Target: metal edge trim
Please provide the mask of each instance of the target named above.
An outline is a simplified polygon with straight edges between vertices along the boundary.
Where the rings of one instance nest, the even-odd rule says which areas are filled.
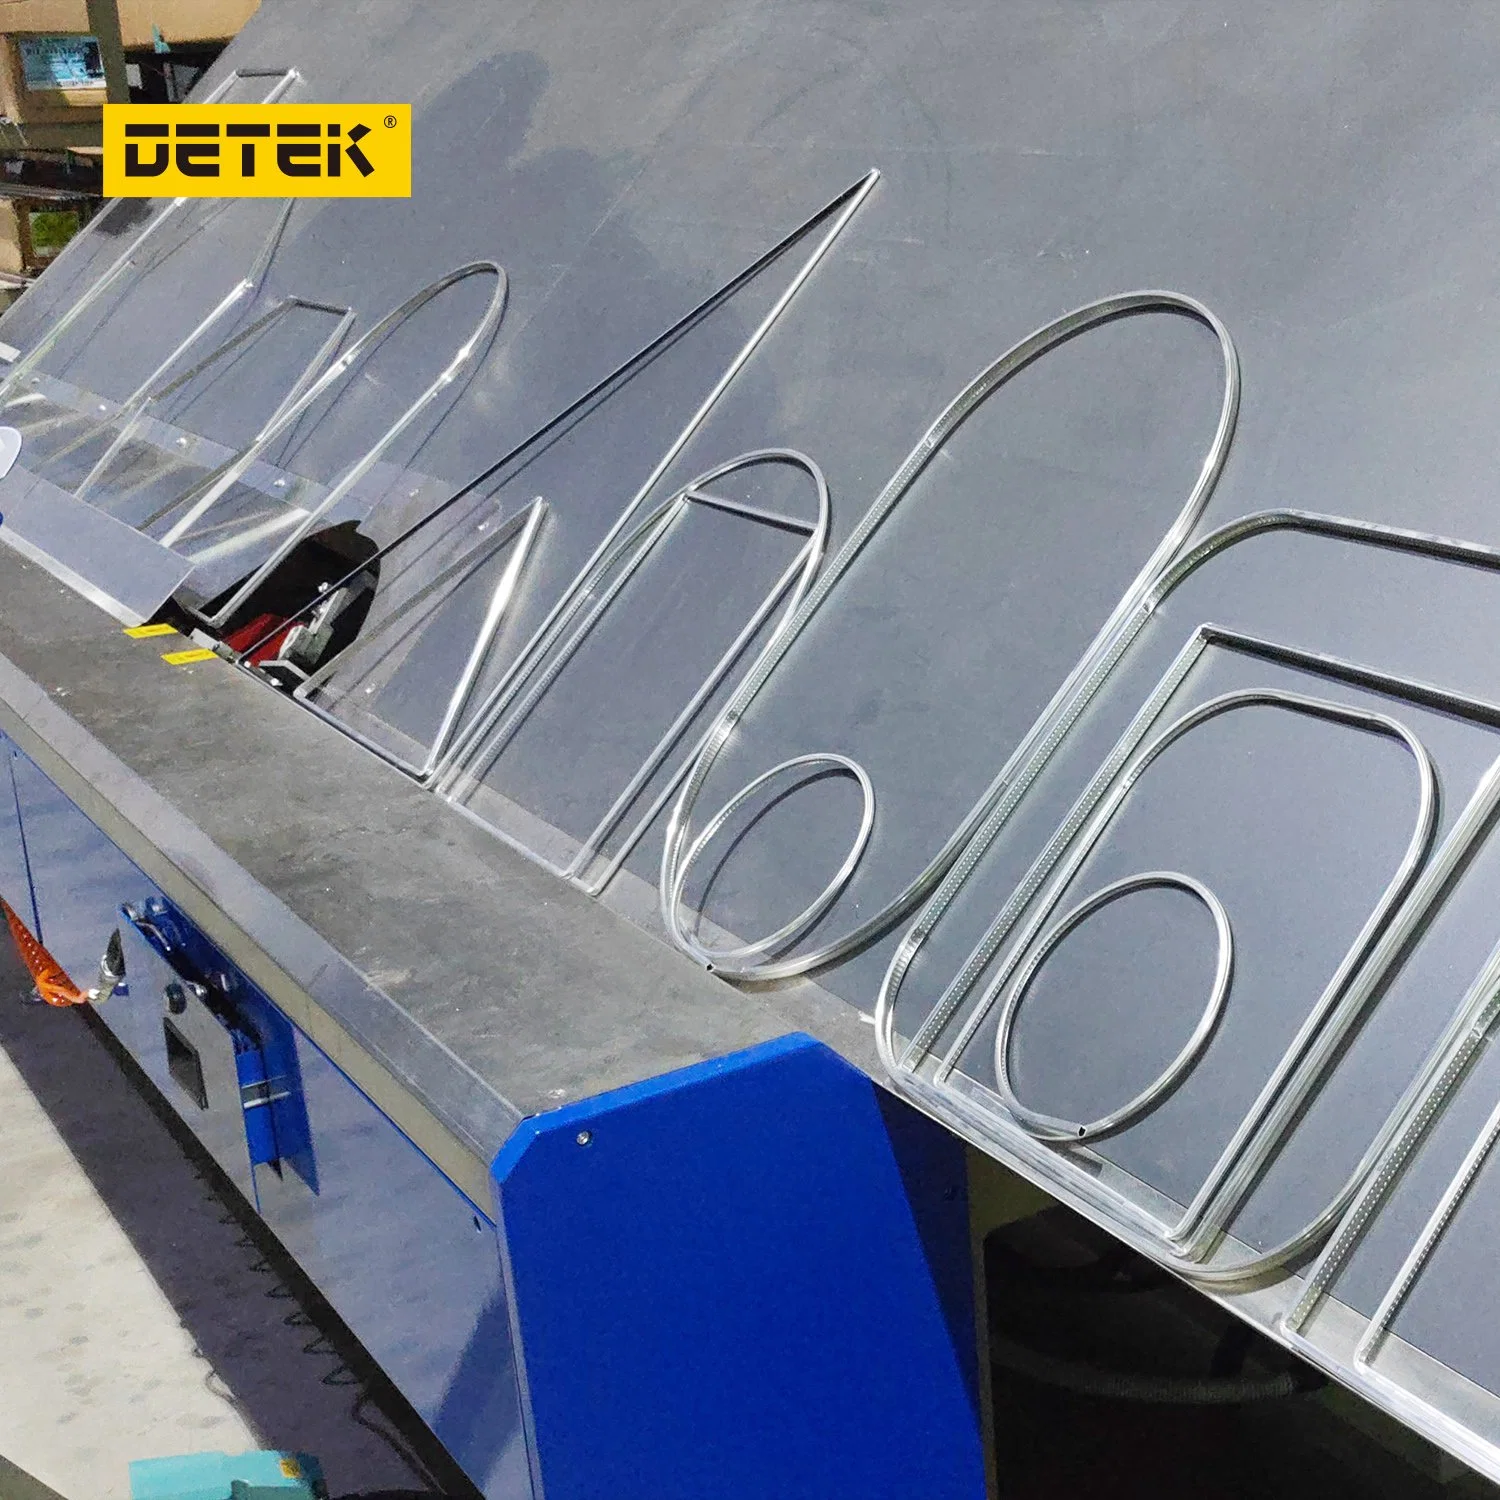
[[[324,939],[240,867],[193,824],[49,699],[45,691],[0,653],[0,728],[116,846],[173,900],[468,1198],[482,1206],[494,1202],[488,1166],[498,1143],[481,1141],[428,1100],[418,1099],[380,1049],[321,1004],[314,991],[340,979],[353,982],[381,1004],[395,1009],[395,1002],[368,981]],[[214,894],[214,885],[238,888],[324,958],[307,983],[300,982],[257,935],[230,914]],[[434,1037],[426,1041],[492,1096],[514,1124],[522,1115]],[[101,788],[108,783],[129,787],[136,805],[128,810]],[[169,841],[178,847],[175,855],[162,846]],[[193,869],[182,856],[191,850]]]

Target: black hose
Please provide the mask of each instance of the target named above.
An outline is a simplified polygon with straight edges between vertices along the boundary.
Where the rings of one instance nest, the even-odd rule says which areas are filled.
[[[1230,1405],[1284,1398],[1318,1389],[1327,1382],[1310,1368],[1266,1375],[1206,1376],[1153,1375],[1112,1371],[1035,1351],[991,1331],[988,1352],[994,1368],[1082,1396],[1158,1404],[1195,1405]]]
[[[328,594],[353,582],[365,568],[377,563],[532,450],[543,451],[543,445],[564,430],[571,419],[588,413],[596,401],[601,402],[730,299],[814,228],[834,216],[861,191],[865,181],[861,178],[663,332],[475,476],[464,482],[459,489],[356,566],[271,628],[248,647],[232,653],[232,660],[244,666],[286,626],[304,618]]]
[[[993,1237],[985,1247],[987,1270],[991,1276],[1001,1275],[1010,1283],[1023,1282],[1036,1290],[1072,1295],[1085,1294],[1115,1295],[1151,1292],[1172,1284],[1170,1273],[1118,1243],[1108,1246],[1094,1259],[1080,1264],[1050,1265],[1033,1260],[1002,1240]]]

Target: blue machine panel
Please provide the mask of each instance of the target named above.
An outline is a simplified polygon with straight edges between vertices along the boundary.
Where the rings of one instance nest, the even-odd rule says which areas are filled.
[[[35,923],[35,915],[15,794],[15,777],[17,754],[7,737],[0,735],[0,893],[29,925]]]
[[[79,985],[92,983],[111,932],[121,931],[128,987],[95,1011],[265,1220],[380,1365],[491,1500],[529,1500],[533,1492],[522,1429],[509,1314],[494,1227],[357,1087],[201,934],[33,763],[0,740],[0,888]]]
[[[125,936],[128,991],[96,1009],[489,1500],[531,1500],[544,1486],[548,1500],[765,1500],[855,1500],[904,1488],[915,1454],[941,1455],[922,1472],[923,1500],[980,1500],[984,1493],[963,1146],[813,1040],[794,1036],[537,1117],[523,1124],[494,1163],[502,1233],[430,1160],[24,757],[14,757],[21,825],[0,794],[0,851],[13,885],[29,875],[44,941],[79,983],[91,982],[111,931]]]
[[[156,891],[134,866],[29,759],[18,753],[14,759],[15,782],[36,905],[37,936],[80,988],[92,984],[111,933],[120,925],[118,910],[121,902],[139,900]]]
[[[910,1493],[928,1500],[981,1500],[986,1490],[975,1381],[975,1340],[963,1147],[810,1038],[794,1036],[532,1119],[521,1126],[495,1162],[502,1226],[523,1348],[527,1398],[547,1500],[855,1500]]]
[[[281,1240],[490,1500],[518,1500],[532,1495],[512,1350],[510,1320],[493,1223],[451,1185],[313,1043],[297,1032],[296,1044],[320,1187],[316,1195],[297,1174],[258,1166],[255,1173],[262,1214]]]

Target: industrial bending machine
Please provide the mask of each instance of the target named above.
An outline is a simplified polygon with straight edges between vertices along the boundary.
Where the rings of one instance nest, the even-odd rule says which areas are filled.
[[[1339,5],[766,2],[482,5],[470,0],[267,0],[194,96],[215,103],[411,102],[411,198],[117,200],[4,317],[0,417],[20,446],[0,486],[0,892],[43,999],[89,1005],[491,1500],[986,1495],[991,1417],[978,1245],[995,1222],[1056,1202],[1472,1468],[1500,1479],[1500,1342],[1493,1314],[1500,878],[1500,525],[1493,497],[1500,269],[1493,252],[1500,16],[1436,17],[1395,0]]]

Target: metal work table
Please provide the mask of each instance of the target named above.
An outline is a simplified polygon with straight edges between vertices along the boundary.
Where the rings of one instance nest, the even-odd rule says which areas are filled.
[[[735,990],[489,836],[362,749],[219,660],[174,669],[160,660],[174,639],[130,640],[115,623],[34,565],[0,549],[0,727],[271,994],[474,1197],[495,1152],[521,1118],[796,1030],[809,1030],[873,1073],[876,1068],[871,1028],[837,999],[794,1004]]]

